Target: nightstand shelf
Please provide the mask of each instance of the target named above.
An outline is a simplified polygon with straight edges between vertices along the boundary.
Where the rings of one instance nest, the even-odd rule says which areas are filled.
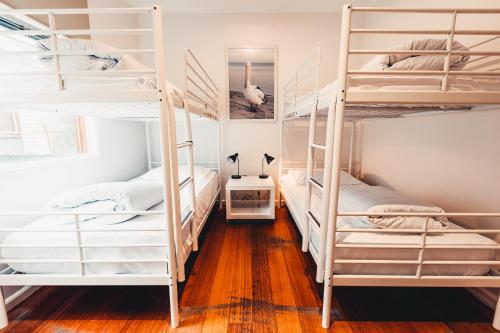
[[[275,186],[272,178],[261,179],[256,176],[245,176],[240,179],[229,179],[226,185],[226,220],[242,219],[253,220],[264,219],[269,220],[275,218],[275,209],[274,204],[275,190]],[[257,199],[253,198],[247,199],[238,198],[238,192],[241,191],[247,192],[250,191],[258,191],[263,199]]]

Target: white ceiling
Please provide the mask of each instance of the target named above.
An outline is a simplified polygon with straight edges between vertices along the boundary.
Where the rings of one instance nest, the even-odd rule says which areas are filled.
[[[132,6],[140,6],[151,5],[157,3],[162,6],[163,11],[173,13],[278,13],[301,12],[337,12],[341,10],[344,3],[349,3],[359,6],[372,6],[379,0],[280,0],[159,0],[155,1],[151,0],[124,0]]]

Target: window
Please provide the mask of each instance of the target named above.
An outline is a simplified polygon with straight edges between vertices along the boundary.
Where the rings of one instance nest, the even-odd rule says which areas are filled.
[[[12,108],[0,107],[0,162],[8,162],[25,161],[49,157],[70,156],[87,153],[85,123],[82,117],[57,114],[53,112],[45,112],[37,111],[28,107]],[[40,69],[40,64],[36,56],[30,55],[2,55],[0,59],[0,70],[8,72],[20,72]],[[39,36],[0,35],[0,51],[24,51],[37,49],[37,40],[43,38]],[[31,26],[14,17],[0,17],[0,30],[18,30],[31,29]]]
[[[9,110],[2,108],[0,111],[0,158],[4,161],[17,161],[45,157],[68,156],[82,154],[87,152],[85,136],[85,123],[81,117],[73,116],[68,116],[51,113],[46,113],[38,111],[22,110],[17,109]]]

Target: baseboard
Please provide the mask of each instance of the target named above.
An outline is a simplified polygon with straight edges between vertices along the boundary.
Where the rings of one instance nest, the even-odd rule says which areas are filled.
[[[15,307],[25,300],[30,296],[40,289],[40,287],[38,286],[24,286],[13,294],[5,299],[6,306],[8,311]]]
[[[467,288],[470,293],[490,308],[495,309],[499,295],[498,293],[498,289],[486,288]]]

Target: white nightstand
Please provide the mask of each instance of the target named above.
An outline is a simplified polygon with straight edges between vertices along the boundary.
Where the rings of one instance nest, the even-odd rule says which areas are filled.
[[[275,219],[275,185],[272,178],[261,179],[257,176],[244,176],[240,179],[229,179],[226,185],[226,220],[239,219]],[[248,199],[236,198],[238,195],[237,191],[251,191],[260,192],[259,197],[263,199]]]

